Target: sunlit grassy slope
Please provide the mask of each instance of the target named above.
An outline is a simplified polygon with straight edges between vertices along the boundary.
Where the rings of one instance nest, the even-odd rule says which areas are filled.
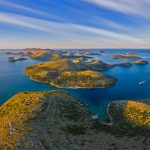
[[[125,112],[124,110],[124,115],[128,122],[129,122],[138,126],[142,126],[146,127],[149,126],[150,128],[150,106],[141,102],[132,101],[128,101],[126,105]]]
[[[127,123],[136,126],[149,128],[150,126],[150,104],[147,102],[142,101],[144,102],[132,101],[133,100],[129,101],[120,101],[112,102],[109,106],[109,114],[112,116],[114,124],[115,123],[121,123],[119,124]]]

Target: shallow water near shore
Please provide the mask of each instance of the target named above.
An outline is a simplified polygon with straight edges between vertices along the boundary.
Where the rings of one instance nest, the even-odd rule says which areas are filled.
[[[150,64],[147,65],[134,65],[130,67],[115,67],[112,69],[103,72],[107,74],[111,75],[117,78],[118,80],[117,84],[114,87],[102,89],[59,89],[61,90],[65,90],[67,91],[85,104],[86,104],[92,113],[98,115],[102,119],[106,119],[107,115],[106,111],[108,103],[115,100],[129,100],[127,99],[136,100],[150,99]],[[53,87],[46,84],[38,83],[31,80],[23,74],[24,67],[33,64],[35,64],[42,61],[29,59],[25,61],[15,62],[16,63],[11,63],[7,61],[8,55],[5,53],[12,50],[0,50],[0,104],[3,104],[8,99],[17,93],[23,91],[43,91],[47,90],[58,89]],[[93,55],[94,59],[101,60],[107,63],[114,64],[124,62],[132,60],[118,60],[112,59],[112,55],[121,53],[126,54],[130,52],[136,52],[135,56],[136,55],[140,56],[145,60],[150,61],[150,50],[105,50],[102,52],[97,49],[92,52],[102,55]],[[140,84],[138,83],[142,81],[146,83]],[[15,50],[12,51],[15,52]]]

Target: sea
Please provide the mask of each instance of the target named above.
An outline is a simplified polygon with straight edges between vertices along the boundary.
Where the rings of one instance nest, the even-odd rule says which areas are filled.
[[[14,63],[8,62],[9,55],[6,54],[6,52],[18,52],[23,50],[0,50],[0,105],[4,104],[7,100],[16,94],[23,91],[38,91],[59,90],[63,90],[68,92],[78,100],[85,104],[89,109],[93,115],[97,115],[99,118],[104,120],[107,119],[107,106],[110,102],[114,101],[123,100],[139,100],[141,101],[145,99],[150,99],[150,64],[144,65],[133,65],[129,67],[118,66],[103,72],[104,73],[116,77],[118,80],[115,86],[109,88],[91,89],[59,89],[51,86],[47,84],[40,83],[30,80],[29,77],[25,76],[23,72],[26,66],[32,65],[43,61],[39,60],[35,60],[28,58],[28,60],[15,62]],[[146,60],[150,62],[150,49],[96,49],[92,49],[91,59],[101,60],[102,61],[111,64],[115,64],[125,62],[133,62],[133,60],[123,59],[114,59],[111,57],[115,54],[128,54],[133,53],[137,56],[139,56]],[[79,49],[76,53],[80,53]],[[17,57],[19,56],[15,56],[15,58]]]

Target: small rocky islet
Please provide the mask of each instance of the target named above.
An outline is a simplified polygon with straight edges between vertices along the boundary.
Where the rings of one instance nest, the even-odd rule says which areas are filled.
[[[138,60],[132,63],[135,64],[144,65],[149,64],[149,62],[145,60],[142,59]]]
[[[16,59],[13,57],[9,57],[8,60],[8,62],[11,62],[24,61],[28,59],[23,57],[21,58],[16,58]]]

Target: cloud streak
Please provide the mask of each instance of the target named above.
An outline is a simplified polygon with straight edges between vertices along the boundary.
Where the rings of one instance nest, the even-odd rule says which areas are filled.
[[[37,15],[46,17],[55,19],[56,21],[56,19],[61,20],[61,18],[53,14],[49,13],[36,9],[32,8],[19,4],[5,0],[0,0],[0,5],[6,7],[6,8],[10,8],[14,10],[21,10],[23,12],[27,12],[32,14],[36,14]]]
[[[58,35],[67,37],[67,35],[73,36],[75,37],[79,36],[78,37],[87,39],[86,36],[93,37],[101,39],[103,37],[118,41],[122,40],[126,41],[130,41],[143,43],[144,41],[132,36],[114,32],[111,31],[98,28],[84,25],[68,23],[63,23],[51,21],[47,21],[42,19],[36,19],[32,17],[29,17],[15,14],[9,13],[0,13],[0,22],[3,23],[7,23],[7,24],[19,26],[28,28],[36,30],[47,33],[56,34]],[[83,34],[78,34],[81,33]]]
[[[81,0],[101,7],[107,8],[107,9],[119,12],[130,15],[134,15],[147,18],[148,20],[150,12],[150,11],[149,7],[150,9],[150,4],[149,0],[129,0],[131,1],[127,0],[116,0],[118,1],[114,0]]]

